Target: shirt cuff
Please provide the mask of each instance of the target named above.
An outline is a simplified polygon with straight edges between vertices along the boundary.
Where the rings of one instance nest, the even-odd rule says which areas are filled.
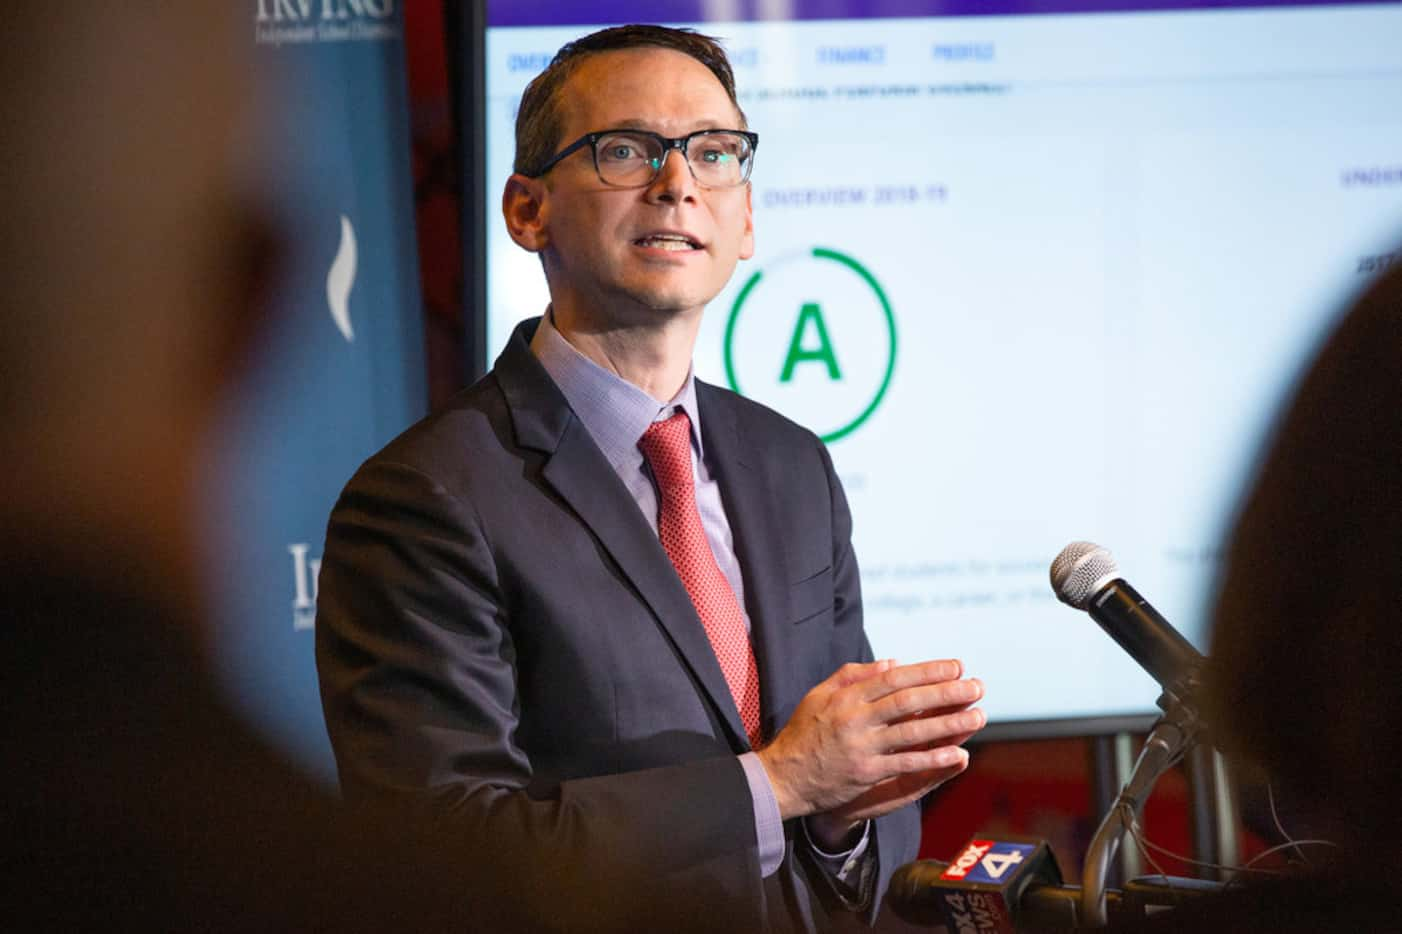
[[[870,901],[873,861],[868,855],[872,821],[865,821],[859,840],[849,850],[839,853],[830,853],[817,844],[809,832],[806,819],[800,821],[805,842],[817,864],[832,885],[832,889],[847,909],[855,911],[865,910]]]
[[[778,870],[784,856],[785,842],[783,826],[776,798],[766,771],[756,753],[748,752],[739,756],[752,797],[759,860],[762,878],[772,875]]]

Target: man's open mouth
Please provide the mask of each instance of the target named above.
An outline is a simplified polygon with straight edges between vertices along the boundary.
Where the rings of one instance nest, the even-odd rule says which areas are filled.
[[[640,238],[634,241],[635,245],[672,251],[697,250],[701,248],[700,243],[683,235],[667,234],[656,234]]]

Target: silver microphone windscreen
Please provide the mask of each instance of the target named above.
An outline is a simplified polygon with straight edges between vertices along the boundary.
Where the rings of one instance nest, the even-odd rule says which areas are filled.
[[[1112,555],[1107,549],[1090,542],[1077,541],[1069,544],[1056,556],[1050,567],[1050,583],[1059,600],[1079,610],[1086,610],[1092,597],[1111,581],[1117,579],[1120,575],[1118,567]]]

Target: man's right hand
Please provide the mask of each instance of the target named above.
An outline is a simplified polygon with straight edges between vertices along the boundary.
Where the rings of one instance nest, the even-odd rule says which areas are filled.
[[[966,768],[969,754],[959,746],[986,723],[983,712],[969,707],[983,696],[983,685],[976,679],[961,679],[963,665],[955,659],[900,666],[885,660],[862,664],[850,662],[814,688],[801,701],[787,725],[758,754],[772,784],[782,819],[819,814],[832,836],[840,836],[840,829],[894,810],[917,799]]]

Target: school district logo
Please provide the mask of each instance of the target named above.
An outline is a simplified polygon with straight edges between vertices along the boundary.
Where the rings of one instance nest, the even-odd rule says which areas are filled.
[[[396,0],[256,0],[255,40],[258,45],[276,46],[315,43],[382,41],[399,40],[402,36],[402,26],[397,16]]]
[[[287,546],[287,550],[291,557],[293,579],[292,622],[294,631],[314,630],[321,558],[310,554],[310,545],[306,543],[292,543]]]
[[[897,343],[895,317],[883,289],[868,269],[851,256],[822,247],[786,256],[754,273],[738,293],[726,325],[723,350],[727,381],[733,390],[777,410],[815,431],[827,443],[846,437],[867,421],[883,400],[894,372]]]
[[[341,215],[340,220],[341,236],[337,252],[328,271],[326,283],[327,304],[332,320],[346,341],[350,342],[355,339],[349,308],[349,297],[355,282],[358,254],[354,228],[348,217]]]

